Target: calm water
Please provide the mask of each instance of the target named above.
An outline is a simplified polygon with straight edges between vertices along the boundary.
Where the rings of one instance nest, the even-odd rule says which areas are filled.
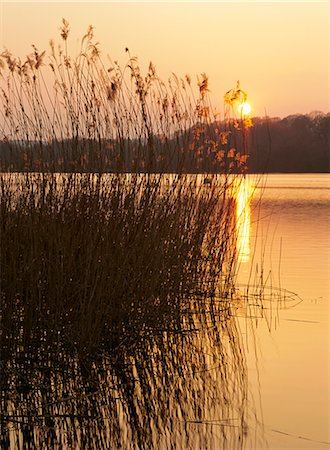
[[[298,304],[294,300],[270,315],[269,321],[259,321],[254,333],[247,331],[248,358],[250,387],[255,397],[259,399],[259,412],[263,418],[265,436],[270,449],[330,448],[329,383],[329,307],[330,291],[329,287],[330,211],[330,176],[323,174],[283,175],[275,174],[261,180],[254,176],[250,177],[252,188],[256,186],[251,203],[249,236],[243,234],[244,243],[241,259],[239,279],[241,283],[260,278],[260,266],[264,269],[264,280],[268,276],[268,284],[290,290],[297,294],[302,301]]]

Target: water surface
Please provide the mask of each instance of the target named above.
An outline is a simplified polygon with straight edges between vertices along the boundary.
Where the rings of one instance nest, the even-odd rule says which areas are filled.
[[[273,174],[261,180],[256,176],[250,176],[251,184],[256,187],[251,203],[250,257],[241,258],[239,279],[241,283],[259,279],[263,268],[263,278],[269,280],[268,285],[285,288],[297,294],[301,302],[297,304],[297,299],[280,308],[275,307],[269,321],[259,321],[252,340],[252,333],[248,333],[249,353],[249,376],[255,396],[260,398],[260,414],[262,411],[266,437],[270,449],[330,448],[329,425],[329,301],[330,295],[329,280],[330,218],[330,179],[328,174]],[[254,349],[259,359],[256,363]],[[254,339],[258,345],[253,345]]]

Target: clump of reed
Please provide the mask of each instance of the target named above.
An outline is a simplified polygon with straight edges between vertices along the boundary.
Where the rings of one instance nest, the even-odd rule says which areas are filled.
[[[64,20],[62,31],[63,47],[51,46],[50,63],[45,67],[46,54],[35,49],[24,63],[6,51],[0,57],[1,109],[1,168],[0,215],[2,347],[2,402],[6,409],[19,410],[19,396],[29,395],[31,385],[18,377],[22,367],[31,370],[31,377],[39,377],[38,360],[41,347],[49,357],[43,370],[54,373],[48,381],[51,386],[58,370],[62,373],[72,364],[88,374],[93,371],[99,354],[115,363],[117,352],[125,346],[129,354],[116,369],[124,381],[129,358],[138,358],[136,344],[143,337],[143,347],[158,334],[166,340],[163,333],[185,333],[187,322],[194,329],[194,314],[201,313],[206,323],[206,311],[228,318],[231,299],[235,292],[236,255],[235,210],[232,199],[233,179],[227,175],[245,172],[247,159],[244,123],[225,121],[222,130],[209,100],[207,76],[203,73],[195,96],[189,76],[183,80],[175,76],[166,84],[159,79],[152,63],[144,77],[135,58],[130,56],[128,63],[123,70],[113,61],[108,69],[103,63],[91,27],[83,38],[79,55],[73,59],[68,52],[69,24]],[[197,171],[216,172],[223,176],[184,175]],[[45,69],[53,74],[53,86],[49,86]],[[59,368],[52,350],[58,353],[62,362]],[[34,432],[31,428],[26,438],[26,449]],[[242,134],[241,138],[230,130],[232,126]],[[165,359],[161,372],[166,373],[167,363]]]
[[[185,178],[184,153],[188,148],[197,160],[209,157],[230,173],[245,171],[246,152],[232,147],[233,134],[228,127],[222,131],[214,126],[215,116],[208,97],[208,79],[204,73],[198,83],[198,99],[194,94],[189,76],[184,80],[175,77],[166,84],[161,82],[151,62],[146,76],[142,75],[136,59],[132,56],[123,70],[114,62],[109,69],[105,67],[90,26],[82,40],[80,53],[74,58],[69,55],[68,46],[69,25],[64,19],[61,34],[63,42],[58,48],[51,42],[50,63],[45,67],[46,54],[35,49],[23,63],[6,51],[1,54],[1,97],[3,104],[1,127],[2,140],[10,151],[0,158],[9,172],[1,176],[1,207],[2,289],[4,328],[10,330],[10,321],[15,310],[19,309],[23,315],[25,342],[32,332],[36,318],[45,319],[53,331],[61,326],[72,343],[99,343],[106,327],[113,329],[114,324],[133,321],[143,323],[145,316],[158,318],[158,310],[165,307],[180,308],[180,299],[192,292],[214,292],[216,288],[227,295],[230,290],[235,264],[235,232],[234,215],[229,196],[229,180],[227,175],[210,185],[204,185],[199,177]],[[23,158],[25,175],[9,174]],[[232,105],[240,91],[238,86],[227,99],[228,105]],[[50,69],[53,76],[53,88],[49,87],[44,69]],[[169,178],[163,172],[174,167],[177,175]],[[101,174],[108,171],[107,147],[112,175]],[[64,170],[68,175],[54,173],[55,168]],[[236,120],[233,127],[240,128]],[[131,168],[131,175],[125,174]]]
[[[150,175],[40,174],[2,175],[1,216],[1,259],[3,331],[12,330],[11,324],[15,311],[19,310],[22,314],[23,341],[27,344],[34,331],[36,320],[43,320],[43,327],[50,328],[54,334],[65,333],[74,345],[99,344],[105,333],[123,326],[127,327],[154,321],[167,311],[180,310],[184,298],[200,290],[207,295],[219,290],[217,283],[225,272],[225,264],[229,268],[233,258],[233,233],[232,212],[222,187],[205,187],[197,177],[189,180],[183,176],[171,176],[166,184],[163,175]],[[230,290],[230,271],[227,269],[228,279],[220,288]]]

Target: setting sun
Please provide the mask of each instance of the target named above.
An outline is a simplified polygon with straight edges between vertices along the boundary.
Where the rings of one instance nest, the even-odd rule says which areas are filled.
[[[251,111],[251,105],[248,103],[246,102],[239,104],[238,109],[239,113],[243,116],[247,116]]]

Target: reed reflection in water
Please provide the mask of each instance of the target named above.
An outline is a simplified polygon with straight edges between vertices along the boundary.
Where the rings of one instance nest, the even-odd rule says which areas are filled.
[[[158,329],[146,326],[137,333],[134,329],[126,330],[114,337],[93,356],[75,354],[59,342],[50,348],[42,338],[31,343],[30,348],[22,351],[19,343],[11,355],[6,354],[6,362],[2,374],[2,448],[9,449],[224,449],[256,448],[258,439],[248,427],[253,420],[254,409],[248,395],[247,371],[244,350],[235,317],[221,308],[221,302],[204,303],[205,310],[201,313],[197,312],[202,300],[195,297],[179,319],[167,317]]]

